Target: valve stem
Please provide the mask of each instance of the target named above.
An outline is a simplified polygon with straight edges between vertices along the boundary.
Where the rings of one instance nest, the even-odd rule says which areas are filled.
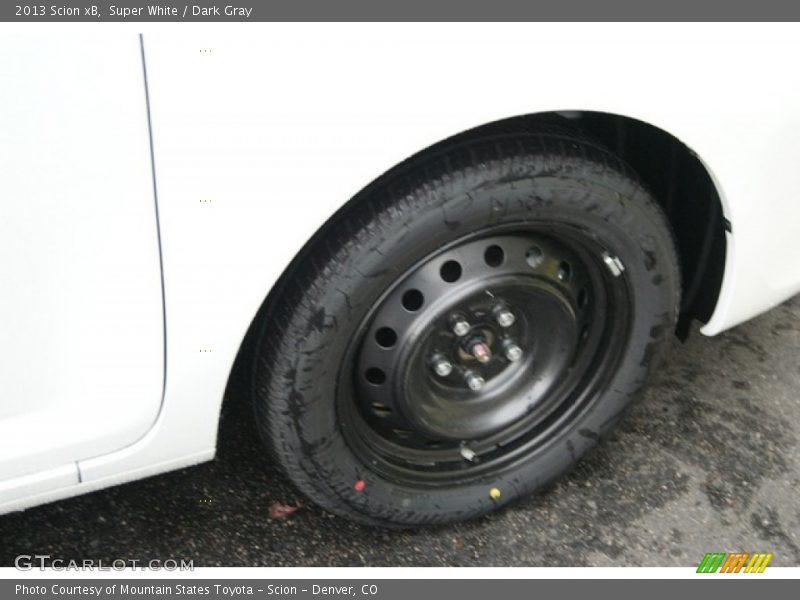
[[[460,450],[461,455],[466,461],[474,462],[476,457],[476,453],[471,449],[463,445]]]

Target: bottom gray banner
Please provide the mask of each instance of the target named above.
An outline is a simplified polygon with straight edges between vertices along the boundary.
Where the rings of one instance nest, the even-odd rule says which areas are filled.
[[[69,600],[133,598],[142,599],[189,599],[194,600],[287,598],[310,599],[335,598],[359,598],[369,600],[420,600],[426,598],[469,600],[529,599],[547,597],[586,598],[621,597],[673,600],[678,596],[683,600],[694,597],[708,598],[710,593],[726,595],[726,600],[742,597],[752,598],[755,594],[777,594],[769,597],[789,597],[790,589],[796,592],[797,582],[793,580],[759,579],[757,575],[746,577],[712,575],[700,575],[695,579],[669,580],[542,580],[538,579],[430,580],[417,579],[377,580],[156,580],[78,580],[0,581],[0,598]]]

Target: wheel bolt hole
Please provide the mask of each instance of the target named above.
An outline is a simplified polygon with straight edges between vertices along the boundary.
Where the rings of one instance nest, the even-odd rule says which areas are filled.
[[[391,413],[392,409],[380,403],[374,403],[371,405],[374,415],[384,418],[388,417]]]
[[[559,265],[558,271],[557,272],[557,276],[560,281],[565,282],[569,281],[572,274],[571,270],[571,266],[566,262],[562,261]]]
[[[498,267],[503,263],[505,256],[504,250],[500,246],[496,245],[490,245],[486,250],[484,255],[484,259],[487,265],[491,267]]]
[[[370,383],[374,385],[379,385],[383,384],[386,380],[386,375],[384,371],[378,368],[373,367],[366,370],[365,375],[366,380]]]
[[[460,279],[462,272],[462,267],[457,261],[449,260],[442,265],[440,269],[440,276],[445,282],[452,283]]]
[[[588,299],[588,295],[585,289],[582,289],[579,293],[577,299],[578,308],[582,309],[586,307]]]
[[[532,268],[537,268],[542,262],[544,258],[543,251],[537,246],[531,246],[526,252],[526,261],[528,265]]]
[[[411,312],[414,312],[420,309],[424,303],[424,296],[418,289],[412,289],[405,292],[402,297],[402,304],[405,309]]]
[[[375,334],[375,339],[378,345],[384,348],[390,348],[394,346],[397,341],[397,334],[391,327],[382,327],[377,330]]]

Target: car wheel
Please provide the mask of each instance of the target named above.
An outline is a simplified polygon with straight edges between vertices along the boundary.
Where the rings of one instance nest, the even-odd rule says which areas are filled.
[[[366,523],[403,526],[454,521],[482,515],[540,488],[570,468],[613,425],[638,392],[675,323],[680,291],[678,261],[670,228],[659,206],[625,165],[609,151],[577,135],[527,132],[467,140],[416,157],[379,179],[339,212],[299,255],[272,296],[257,344],[254,372],[254,396],[257,425],[273,456],[300,490],[328,510]]]

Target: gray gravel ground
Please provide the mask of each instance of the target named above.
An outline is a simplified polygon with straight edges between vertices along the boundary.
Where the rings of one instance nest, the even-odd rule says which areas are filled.
[[[693,566],[709,551],[773,551],[772,565],[800,566],[800,396],[800,296],[772,311],[716,338],[708,339],[695,332],[685,346],[674,340],[648,391],[616,431],[571,473],[544,492],[476,522],[400,533],[355,526],[308,504],[268,461],[240,402],[227,402],[222,425],[219,457],[211,463],[0,518],[0,565],[10,566],[17,554],[44,553],[66,559],[115,559],[192,558],[197,566],[398,566],[417,565],[428,566]],[[302,505],[287,519],[270,519],[267,515],[272,502]]]

